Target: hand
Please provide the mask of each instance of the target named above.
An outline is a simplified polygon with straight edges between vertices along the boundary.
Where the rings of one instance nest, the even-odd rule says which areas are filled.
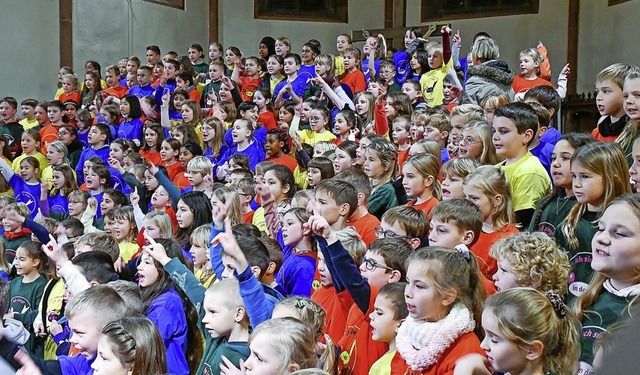
[[[441,33],[443,34],[447,34],[447,35],[451,34],[452,30],[448,25],[443,25],[441,29]]]
[[[129,198],[130,202],[133,207],[137,207],[140,201],[140,197],[137,191],[137,187],[134,187],[134,190],[131,194],[130,192]]]
[[[301,137],[299,133],[295,133],[295,134],[292,140],[297,151],[302,151],[302,144]]]
[[[122,257],[119,257],[117,261],[114,264],[114,268],[115,270],[118,274],[122,273],[123,269],[124,269],[125,265],[124,261]]]
[[[16,212],[11,210],[8,211],[4,210],[5,218],[11,221],[17,222],[20,223],[24,223],[26,219],[25,217]]]
[[[220,244],[222,247],[226,255],[232,258],[236,261],[236,271],[239,274],[243,273],[249,265],[243,252],[240,248],[232,232],[232,227],[230,218],[226,217],[224,221],[225,228],[224,232],[218,234],[210,243],[214,245]]]
[[[293,92],[292,91],[292,86],[290,82],[287,82],[285,86],[282,88],[289,93]]]
[[[567,63],[563,68],[560,73],[560,75],[563,75],[568,76],[570,74],[570,70],[569,63]]]
[[[113,102],[115,98],[113,96],[109,95],[105,97],[103,102],[103,106],[105,106],[112,103]]]
[[[109,165],[110,166],[117,171],[122,174],[124,171],[124,169],[121,164],[117,159],[110,157],[109,157],[107,161]]]
[[[96,208],[98,205],[97,199],[92,197],[91,196],[88,200],[88,207],[92,208]]]
[[[34,326],[34,331],[36,334],[36,336],[43,337],[45,337],[47,334],[43,324],[38,324]]]
[[[356,136],[357,130],[353,129],[350,129],[347,138],[347,140],[356,142]]]
[[[375,99],[376,104],[380,104],[383,100],[385,97],[387,93],[387,89],[385,86],[381,85],[379,85],[378,89],[378,93]]]
[[[196,84],[202,82],[207,79],[207,74],[205,73],[199,73],[195,78],[194,86],[198,85]]]
[[[49,192],[51,188],[49,183],[47,182],[42,182],[41,185],[41,192],[43,193],[47,193]]]
[[[325,239],[329,239],[333,233],[332,229],[325,218],[319,215],[316,209],[314,209],[314,215],[311,216],[306,224],[304,224],[304,227],[309,229],[316,235],[324,237]]]
[[[53,320],[51,323],[50,328],[50,333],[54,336],[62,332],[63,331],[63,327],[59,324],[57,320]]]
[[[42,249],[47,256],[57,265],[61,267],[69,260],[66,254],[59,245],[53,236],[53,235],[49,234],[50,241],[46,245],[42,245]]]
[[[298,104],[294,107],[294,114],[298,116],[300,116],[302,114],[303,108],[302,103]]]
[[[143,251],[148,254],[157,261],[164,266],[172,260],[169,258],[163,245],[156,242],[155,240],[145,233],[145,239],[148,245],[143,246]]]
[[[13,308],[11,308],[4,314],[3,318],[6,319],[13,319],[15,315]]]
[[[239,360],[240,369],[237,368],[226,356],[222,355],[222,362],[220,365],[220,373],[223,375],[244,375],[246,371],[243,360]]]
[[[463,357],[456,362],[454,371],[453,375],[491,375],[491,372],[488,370],[489,364],[488,360],[483,356],[479,354],[470,354]]]
[[[169,106],[170,96],[170,90],[166,89],[165,89],[163,94],[162,97],[162,106],[165,107]]]
[[[154,176],[158,173],[159,169],[154,163],[150,162],[148,166],[148,169],[150,173]]]
[[[226,85],[229,89],[230,90],[232,90],[234,87],[234,85],[230,77],[224,76],[222,78],[222,84]]]
[[[455,35],[453,36],[452,41],[454,45],[456,45],[460,46],[462,41],[459,30],[457,30]]]
[[[16,375],[43,375],[39,368],[25,351],[21,349],[14,355],[14,359],[22,366],[16,373]]]

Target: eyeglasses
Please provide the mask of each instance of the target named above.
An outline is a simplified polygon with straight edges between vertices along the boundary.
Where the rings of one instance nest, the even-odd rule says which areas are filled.
[[[468,137],[459,139],[459,142],[463,142],[467,145],[472,145],[478,143],[482,143],[482,141],[477,139],[471,138],[473,137],[468,136]]]
[[[381,268],[389,271],[393,271],[393,269],[389,267],[381,265],[374,260],[375,259],[367,258],[363,256],[361,260],[361,265],[364,264],[367,271],[373,271],[377,268]]]
[[[62,131],[58,132],[59,137],[60,136],[64,136],[69,135],[71,134],[68,132],[63,132]]]
[[[307,49],[304,49],[300,51],[302,52],[300,53],[304,54],[308,53],[312,53],[312,51]]]
[[[379,226],[374,229],[375,234],[377,238],[395,238],[408,239],[412,238],[411,236],[403,235],[396,234],[395,232],[389,230],[385,230],[381,227]]]

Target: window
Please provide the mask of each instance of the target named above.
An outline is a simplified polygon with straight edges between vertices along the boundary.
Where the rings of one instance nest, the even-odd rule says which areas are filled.
[[[294,20],[302,21],[323,22],[348,23],[348,0],[254,0],[254,18],[259,19]]]
[[[520,14],[537,14],[539,7],[539,0],[421,0],[422,7],[421,14],[421,22],[446,21],[456,19],[481,18],[485,17],[502,16]]]

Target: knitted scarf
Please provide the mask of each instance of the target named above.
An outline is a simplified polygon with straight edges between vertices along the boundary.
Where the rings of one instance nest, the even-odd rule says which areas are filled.
[[[473,331],[475,324],[471,313],[467,307],[461,302],[457,302],[452,308],[447,316],[442,320],[435,322],[429,322],[416,320],[409,316],[406,319],[400,327],[396,338],[397,350],[412,370],[421,371],[428,369],[436,363],[444,351],[457,339],[464,334]]]

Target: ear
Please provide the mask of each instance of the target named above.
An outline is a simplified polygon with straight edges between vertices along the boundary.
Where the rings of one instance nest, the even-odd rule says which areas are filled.
[[[292,363],[288,365],[289,374],[297,371],[300,369],[300,365],[295,363]]]
[[[433,176],[428,176],[425,180],[425,187],[432,187],[435,180]]]
[[[528,360],[533,361],[540,359],[542,355],[544,349],[544,345],[541,341],[537,340],[535,340],[527,346],[526,351],[526,356],[525,356]]]
[[[107,181],[106,178],[103,178],[99,179],[100,186],[101,185],[106,185]]]
[[[415,250],[419,248],[421,244],[421,240],[418,238],[411,238],[409,241],[409,243],[413,250]]]
[[[275,271],[276,265],[274,262],[269,262],[268,265],[267,269],[265,273],[265,274],[272,275],[273,275]]]
[[[496,207],[502,204],[504,200],[504,196],[503,196],[500,194],[496,194],[494,197],[494,198],[496,205],[493,205]]]
[[[365,194],[361,193],[358,193],[357,196],[357,202],[358,206],[360,206],[364,204],[366,198]]]
[[[252,265],[251,270],[256,279],[259,279],[259,276],[261,272],[261,269],[257,266],[253,266]]]
[[[440,136],[442,140],[447,140],[449,135],[449,132],[447,131],[442,131]]]
[[[405,320],[406,319],[400,319],[395,322],[395,326],[394,330],[397,334],[399,328]]]
[[[345,203],[341,205],[339,209],[339,214],[340,216],[344,216],[348,215],[350,209],[350,205],[347,203]]]
[[[462,243],[465,245],[469,246],[472,244],[475,237],[475,235],[473,231],[471,230],[467,230],[465,233],[464,231]]]
[[[456,300],[458,291],[452,288],[451,288],[446,290],[444,295],[443,296],[442,306],[449,306],[453,304]]]
[[[290,187],[291,188],[289,184],[286,184],[282,186],[282,191],[285,195],[290,191]]]
[[[523,140],[523,144],[529,144],[533,138],[535,134],[533,130],[531,129],[526,129],[523,134],[524,138]]]
[[[303,236],[307,236],[311,233],[311,229],[309,228],[305,225],[302,228],[302,232]]]
[[[238,307],[236,310],[236,312],[234,318],[235,322],[238,323],[245,319],[246,313],[246,311],[244,307]]]
[[[388,283],[392,283],[399,282],[401,279],[401,275],[400,271],[396,270],[392,270],[389,277],[388,282]]]

